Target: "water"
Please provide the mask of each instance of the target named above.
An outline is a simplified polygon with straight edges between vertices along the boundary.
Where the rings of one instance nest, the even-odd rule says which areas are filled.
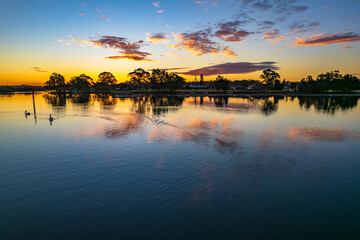
[[[226,239],[360,239],[360,109],[358,97],[325,97],[199,98],[116,98],[92,95],[73,97],[52,96],[41,93],[35,95],[37,116],[35,121],[32,108],[32,95],[26,94],[0,95],[0,239]],[[55,118],[51,125],[48,119],[50,113]],[[24,114],[25,109],[33,113],[26,118]]]

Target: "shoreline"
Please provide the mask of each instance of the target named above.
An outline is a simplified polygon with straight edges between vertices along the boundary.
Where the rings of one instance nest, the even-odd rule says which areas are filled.
[[[303,96],[316,97],[360,97],[360,92],[348,93],[312,93],[290,92],[243,92],[239,92],[235,93],[231,91],[225,93],[221,92],[217,92],[211,91],[212,92],[200,91],[199,92],[193,91],[161,92],[147,91],[133,91],[111,91],[106,93],[96,92],[78,92],[77,95],[88,94],[93,94],[102,95],[104,94],[119,98],[124,97],[131,97],[154,96],[166,96],[189,97],[247,97],[251,96],[266,97],[276,96],[291,97]],[[35,94],[44,93],[55,95],[75,95],[75,92],[55,92],[39,91],[35,91],[34,90]],[[32,94],[32,91],[23,91],[1,92],[0,90],[0,94],[4,95],[11,94]]]

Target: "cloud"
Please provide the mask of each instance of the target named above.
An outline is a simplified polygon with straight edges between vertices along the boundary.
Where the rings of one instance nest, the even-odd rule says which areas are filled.
[[[144,44],[145,43],[141,40],[137,41],[130,41],[127,39],[122,37],[110,36],[102,36],[97,40],[90,40],[90,42],[96,46],[106,48],[111,48],[119,50],[119,56],[112,56],[105,58],[108,59],[125,59],[137,61],[153,61],[147,58],[147,57],[153,54],[147,52],[143,52],[139,50]]]
[[[212,1],[210,4],[213,6],[220,6],[220,2],[218,1]]]
[[[263,38],[264,39],[269,41],[274,44],[279,42],[280,40],[284,40],[285,38],[285,36],[281,36],[279,33],[279,30],[272,30],[274,31],[270,31],[263,33],[265,34]]]
[[[275,19],[275,16],[277,21],[283,21],[287,18],[293,13],[300,13],[306,11],[309,7],[305,5],[301,4],[299,4],[300,0],[244,0],[240,1],[236,1],[243,3],[239,6],[241,6],[241,10],[245,12],[256,12],[256,14],[264,12],[271,12],[273,16],[273,19]]]
[[[68,36],[71,38],[77,38],[78,36],[74,34],[69,34]]]
[[[159,13],[163,13],[165,11],[163,10],[158,10],[155,12]]]
[[[210,39],[210,34],[211,34],[210,30],[202,30],[204,31],[200,31],[189,33],[185,33],[173,34],[176,39],[181,42],[174,44],[170,44],[168,45],[176,49],[184,49],[192,53],[197,56],[201,56],[205,54],[220,54],[221,52],[221,47],[215,42]]]
[[[134,54],[127,54],[120,52],[118,52],[122,55],[120,55],[105,57],[105,59],[120,60],[124,59],[128,60],[139,61],[153,61],[155,60],[147,59],[146,56],[148,55],[142,56],[144,55]]]
[[[216,25],[219,29],[214,33],[214,36],[218,37],[226,41],[231,42],[239,42],[243,40],[243,39],[251,34],[253,34],[253,32],[249,32],[244,30],[239,30],[238,27],[245,22],[240,21],[233,21],[231,22],[220,23]]]
[[[98,16],[102,19],[107,20],[105,21],[110,21],[110,19],[103,15]]]
[[[86,14],[84,12],[80,12],[79,15],[80,16],[82,16]]]
[[[255,3],[252,6],[252,8],[254,8],[264,11],[266,11],[270,10],[273,6],[267,1],[263,1],[263,2],[260,1]]]
[[[339,142],[352,139],[359,140],[360,140],[360,133],[356,131],[351,131],[340,128],[331,128],[309,127],[300,127],[298,128],[290,128],[289,131],[289,139],[292,141],[298,141],[298,138],[301,137],[308,140],[318,141],[335,142]]]
[[[147,39],[152,42],[155,43],[163,42],[164,43],[169,42],[169,34],[165,33],[147,33]]]
[[[276,23],[272,21],[265,20],[263,21],[257,22],[257,24],[260,28],[261,29],[267,29],[271,28],[276,25]]]
[[[190,67],[179,67],[175,68],[164,68],[159,70],[171,72],[177,70],[187,69]]]
[[[183,72],[180,74],[191,75],[197,75],[202,74],[205,76],[224,74],[242,74],[254,72],[259,71],[261,71],[265,69],[269,69],[278,70],[279,68],[275,66],[276,62],[262,62],[258,63],[244,62],[237,62],[233,63],[227,63],[210,66],[197,69],[191,70],[187,72]]]
[[[194,0],[194,2],[198,4],[203,4],[207,2],[205,1],[204,1]]]
[[[346,33],[333,34],[331,33],[314,35],[308,39],[307,40],[298,38],[294,45],[309,45],[307,46],[316,45],[325,45],[341,43],[359,42],[360,40],[360,35],[352,32],[348,32]]]
[[[158,8],[160,8],[160,6],[158,2],[154,2],[153,5]]]
[[[221,50],[224,52],[225,56],[233,57],[237,57],[238,55],[234,52],[232,48],[228,47],[225,47]]]
[[[301,12],[306,11],[309,7],[304,5],[301,5],[297,6],[291,6],[291,9],[296,12]]]
[[[96,11],[102,13],[102,10],[98,8],[96,8]]]
[[[49,72],[40,67],[32,67],[31,69],[38,72],[44,72],[42,73]]]
[[[213,34],[212,35],[212,31],[211,27],[206,29],[190,33],[178,33],[180,34],[173,33],[173,35],[178,42],[179,43],[167,45],[176,49],[183,49],[197,56],[202,56],[206,54],[219,54],[223,53],[226,56],[237,56],[230,47],[225,46],[221,46],[218,42],[213,41],[211,38],[217,35]],[[219,32],[218,35],[220,37],[222,36],[230,41],[238,41],[240,37],[246,35],[246,33],[242,34],[243,33],[234,33],[228,32],[223,34]],[[231,35],[225,35],[229,33]]]
[[[317,27],[320,26],[320,23],[316,21],[314,22],[310,22],[310,23],[302,21],[303,22],[295,21],[288,27],[294,32],[304,32],[308,31],[309,28]]]

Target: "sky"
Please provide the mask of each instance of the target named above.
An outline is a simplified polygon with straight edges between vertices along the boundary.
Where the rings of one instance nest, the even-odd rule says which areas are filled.
[[[131,1],[115,0],[90,1],[62,0],[38,0],[34,1],[16,0],[1,0],[0,5],[0,85],[16,85],[23,84],[42,85],[53,72],[61,73],[69,81],[71,77],[84,73],[90,76],[96,81],[100,73],[106,71],[113,73],[119,83],[129,80],[127,74],[137,68],[148,70],[158,68],[180,74],[189,81],[193,81],[196,75],[203,74],[205,80],[213,80],[220,74],[231,80],[258,79],[263,70],[269,68],[277,71],[283,80],[298,81],[309,75],[316,76],[321,73],[337,70],[344,74],[352,74],[360,77],[360,0],[217,0],[173,0],[161,1],[135,0]]]

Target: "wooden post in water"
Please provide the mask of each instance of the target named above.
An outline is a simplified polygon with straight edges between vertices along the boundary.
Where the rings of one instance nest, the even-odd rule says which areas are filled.
[[[33,104],[33,108],[35,121],[36,123],[36,111],[35,104],[34,91],[34,87],[32,90]]]

